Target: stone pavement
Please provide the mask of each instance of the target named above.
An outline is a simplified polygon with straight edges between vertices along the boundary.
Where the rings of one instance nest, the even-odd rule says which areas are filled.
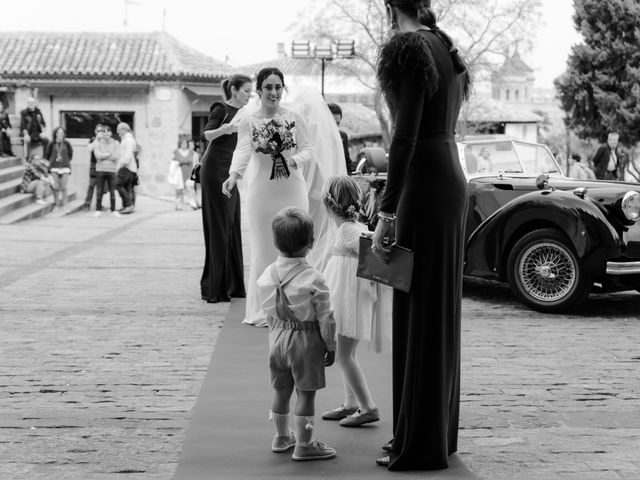
[[[199,212],[173,210],[172,203],[140,197],[137,213],[117,219],[107,216],[96,219],[86,212],[0,227],[0,480],[171,479],[192,411],[228,304],[209,305],[200,300],[198,283],[204,251]],[[640,479],[640,293],[593,296],[581,310],[571,315],[540,315],[516,303],[505,287],[475,280],[465,284],[463,329],[462,402],[459,456],[477,477],[485,479]]]

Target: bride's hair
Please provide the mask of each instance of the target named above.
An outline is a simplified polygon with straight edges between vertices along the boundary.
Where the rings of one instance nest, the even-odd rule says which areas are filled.
[[[326,182],[322,194],[322,201],[324,206],[331,212],[338,217],[351,222],[355,222],[360,214],[362,203],[362,191],[357,182],[350,177],[345,175],[331,176]]]
[[[238,90],[247,83],[251,83],[251,78],[246,75],[242,74],[235,74],[230,77],[226,79],[222,82],[222,86],[225,98],[226,101],[230,100],[232,96],[232,92],[231,88]]]
[[[267,67],[260,70],[257,75],[256,80],[256,90],[262,90],[262,85],[265,79],[271,75],[277,75],[281,81],[284,89],[285,85],[284,76],[281,70],[275,67]]]

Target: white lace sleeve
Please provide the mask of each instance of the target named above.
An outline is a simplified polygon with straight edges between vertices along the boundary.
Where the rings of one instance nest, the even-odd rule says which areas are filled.
[[[313,159],[314,153],[314,149],[310,140],[308,131],[308,127],[305,121],[298,115],[294,115],[296,123],[296,129],[295,129],[297,148],[297,153],[291,156],[291,159],[295,161],[298,167],[301,168]]]
[[[234,151],[229,172],[234,172],[243,178],[252,155],[251,124],[249,119],[245,117],[238,126],[238,139],[235,151]]]

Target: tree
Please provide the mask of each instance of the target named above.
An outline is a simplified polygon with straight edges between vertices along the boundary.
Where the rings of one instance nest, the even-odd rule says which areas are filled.
[[[637,47],[640,43],[640,3],[636,0],[575,0],[574,22],[577,29],[583,35],[584,43],[574,46],[568,60],[568,69],[555,83],[563,108],[567,115],[565,122],[581,138],[591,138],[605,141],[608,131],[618,131],[622,144],[633,145],[640,141],[640,51]]]
[[[518,45],[521,52],[530,49],[539,16],[541,0],[433,0],[433,7],[442,28],[453,37],[475,80],[486,79],[495,68],[500,65],[505,53],[514,45]],[[391,128],[391,124],[385,104],[375,82],[375,65],[378,49],[388,35],[388,28],[384,0],[325,0],[306,4],[300,21],[291,27],[297,37],[319,42],[325,41],[334,42],[340,39],[355,39],[357,61],[336,61],[343,68],[358,78],[360,82],[375,93],[375,109],[382,128],[384,143],[388,144]]]

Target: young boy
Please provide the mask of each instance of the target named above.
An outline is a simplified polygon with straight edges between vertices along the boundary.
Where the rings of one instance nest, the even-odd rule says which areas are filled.
[[[269,362],[271,386],[275,389],[271,412],[276,432],[272,444],[272,452],[284,452],[295,446],[292,459],[297,461],[327,459],[335,456],[335,450],[316,440],[312,440],[315,394],[316,390],[326,387],[324,367],[334,364],[335,353],[335,323],[329,300],[329,291],[322,274],[307,263],[306,257],[313,244],[314,225],[310,215],[298,208],[286,208],[278,212],[272,223],[272,228],[275,246],[280,253],[276,261],[267,267],[257,283],[269,327]],[[295,409],[295,433],[289,429],[289,416],[290,400],[295,386],[297,397]]]

